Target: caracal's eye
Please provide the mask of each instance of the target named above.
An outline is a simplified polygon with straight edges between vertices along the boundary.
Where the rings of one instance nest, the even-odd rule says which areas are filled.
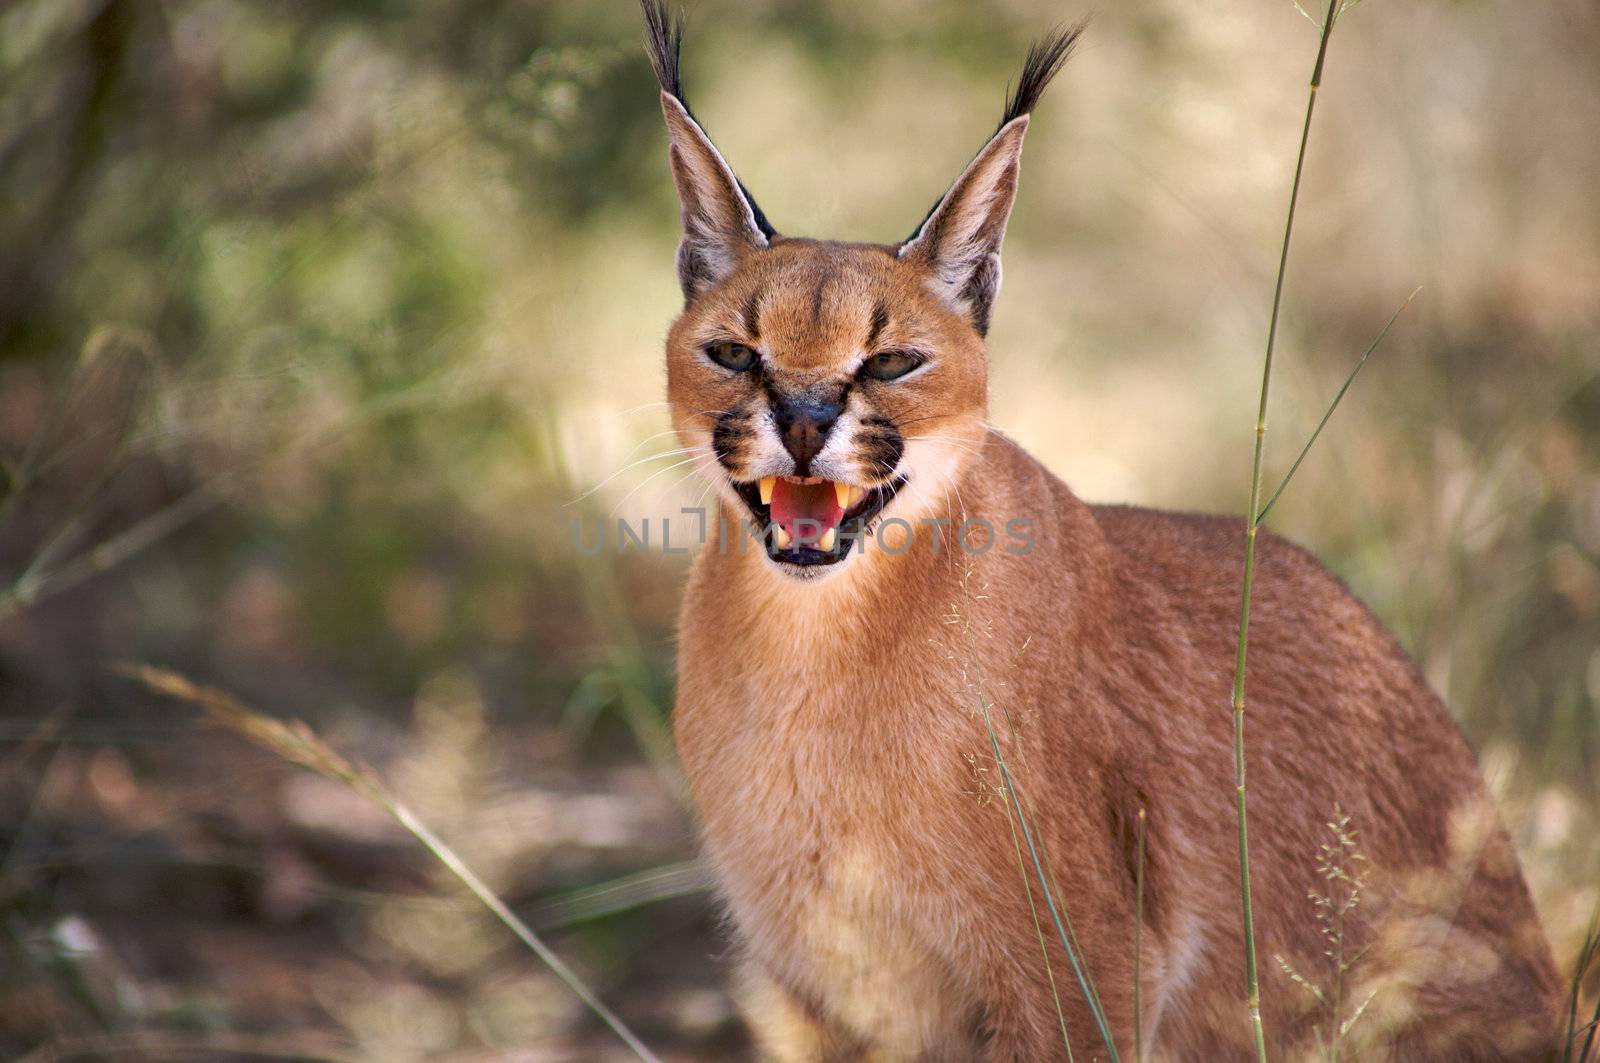
[[[706,355],[719,365],[733,372],[745,372],[753,368],[759,362],[759,355],[751,348],[742,344],[726,342],[709,344],[705,348]]]
[[[879,381],[892,381],[907,374],[924,363],[924,358],[916,353],[903,351],[891,351],[876,354],[866,359],[861,368],[862,375]]]

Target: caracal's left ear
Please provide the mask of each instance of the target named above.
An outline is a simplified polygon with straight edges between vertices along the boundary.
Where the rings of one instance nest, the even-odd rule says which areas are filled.
[[[669,160],[680,202],[683,234],[677,255],[679,279],[686,300],[691,300],[730,273],[746,253],[766,247],[776,232],[688,108],[681,89],[679,63],[684,22],[669,15],[664,0],[641,0],[646,24],[650,58],[661,89],[661,104],[669,136]]]
[[[968,316],[977,332],[986,334],[1001,279],[1000,250],[1016,194],[1022,146],[1031,111],[1049,83],[1068,58],[1084,27],[1080,25],[1058,30],[1031,47],[1018,85],[1009,102],[998,130],[907,241],[897,250],[900,257],[925,267],[928,286],[955,309]]]

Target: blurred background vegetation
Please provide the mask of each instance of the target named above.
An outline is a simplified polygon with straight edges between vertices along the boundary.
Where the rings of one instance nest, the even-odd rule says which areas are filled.
[[[14,0],[0,8],[0,1027],[4,1058],[594,1059],[615,1047],[569,995],[390,824],[340,787],[281,763],[115,675],[117,661],[155,661],[229,690],[269,713],[305,717],[345,752],[369,761],[662,1052],[682,1059],[737,1058],[745,1045],[724,990],[724,953],[664,734],[672,687],[672,620],[687,561],[657,550],[581,557],[572,521],[661,516],[704,495],[665,459],[660,340],[679,302],[671,261],[678,230],[655,94],[629,0],[368,0],[338,4],[228,0]],[[1423,287],[1272,519],[1329,561],[1399,634],[1463,723],[1506,810],[1558,953],[1569,964],[1600,891],[1600,139],[1600,10],[1589,0],[1373,0],[1348,14],[1333,45],[1298,223],[1269,450],[1281,470],[1359,352],[1415,285]],[[1315,28],[1288,0],[1141,1],[1107,7],[1034,122],[992,335],[993,418],[1089,499],[1241,512],[1260,348]],[[1042,0],[702,0],[693,7],[685,80],[700,115],[782,232],[899,239],[983,141],[1030,36],[1087,10]]]

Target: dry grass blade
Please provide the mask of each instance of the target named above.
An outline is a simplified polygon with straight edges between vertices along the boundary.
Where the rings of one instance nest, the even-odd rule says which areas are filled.
[[[285,722],[256,713],[225,692],[196,684],[179,673],[132,663],[116,669],[157,692],[202,707],[212,719],[280,757],[342,783],[381,806],[454,875],[458,880],[556,974],[641,1060],[658,1063],[658,1059],[600,999],[589,986],[554,953],[533,930],[526,925],[451,848],[384,786],[371,768],[350,761],[326,744],[302,721]]]
[[[542,928],[562,927],[610,916],[676,898],[713,890],[714,882],[710,869],[700,860],[687,860],[627,875],[608,881],[578,888],[554,898],[540,906],[533,914],[533,922]]]
[[[208,485],[204,485],[54,569],[32,568],[20,578],[12,589],[0,594],[0,620],[51,595],[70,589],[89,578],[106,572],[180,529],[220,503],[223,499]]]
[[[298,720],[286,722],[263,715],[247,708],[226,692],[196,684],[178,673],[145,665],[132,664],[118,667],[117,671],[139,681],[153,691],[202,707],[213,720],[284,759],[346,784],[370,799],[386,804],[390,800],[370,772],[351,763],[326,744],[305,724]]]

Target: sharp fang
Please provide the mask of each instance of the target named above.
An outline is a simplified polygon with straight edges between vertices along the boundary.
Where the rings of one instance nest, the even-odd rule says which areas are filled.
[[[854,505],[864,497],[866,493],[865,489],[852,485],[850,489],[849,505],[845,507],[848,508]]]
[[[759,485],[759,494],[760,500],[763,505],[770,505],[773,495],[777,478],[773,476],[761,478]]]
[[[792,538],[782,525],[778,524],[773,524],[774,540],[778,549],[785,550],[789,548],[792,542]]]
[[[850,505],[854,490],[852,486],[842,482],[834,481],[833,486],[836,496],[837,502],[841,509],[848,509]]]
[[[837,540],[837,528],[830,527],[823,533],[819,539],[817,548],[823,552],[829,552],[833,550]]]

